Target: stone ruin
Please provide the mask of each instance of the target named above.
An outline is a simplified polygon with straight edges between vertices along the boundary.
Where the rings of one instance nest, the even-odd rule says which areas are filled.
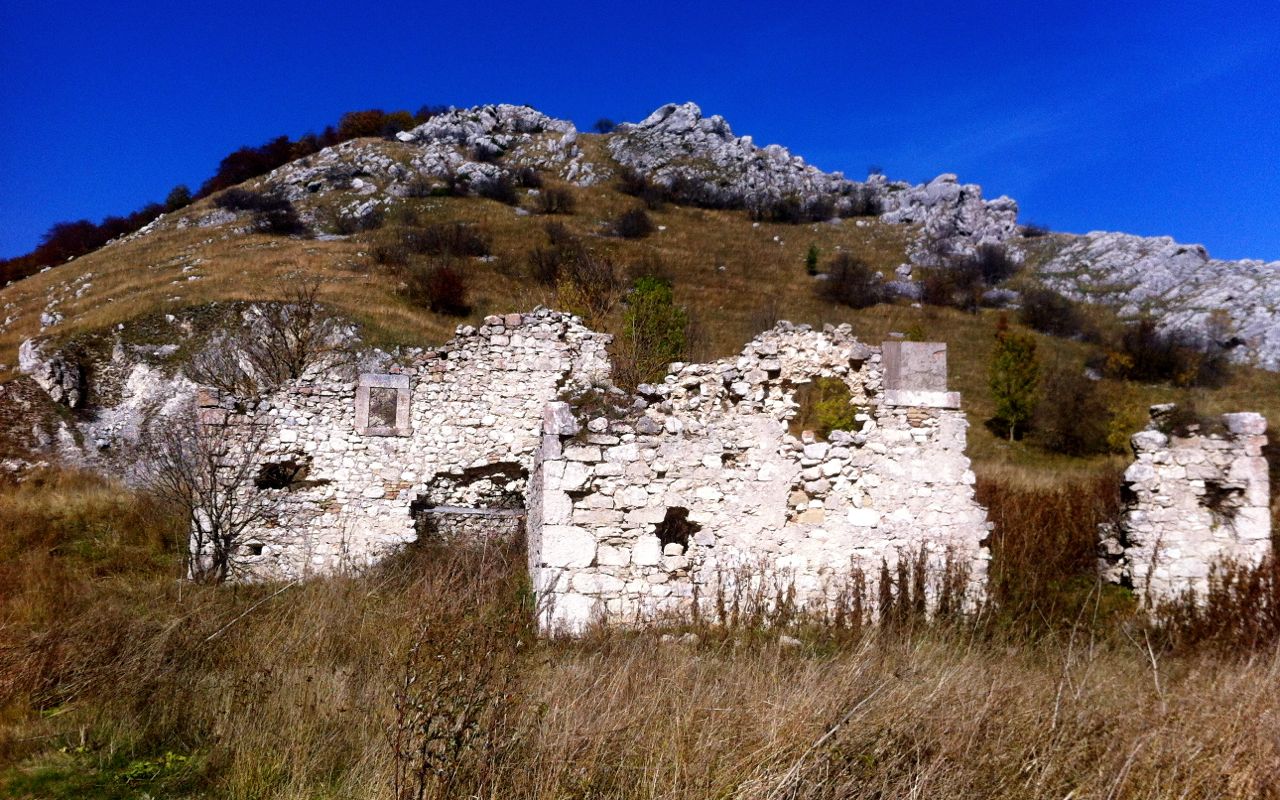
[[[957,394],[946,391],[945,345],[894,341],[874,349],[855,340],[848,325],[821,331],[785,323],[756,337],[738,358],[700,365],[675,364],[665,380],[630,396],[608,383],[607,336],[587,330],[576,317],[541,309],[531,313],[488,317],[478,329],[464,325],[447,345],[377,374],[348,366],[315,371],[246,410],[211,392],[200,392],[200,416],[207,422],[241,419],[264,437],[251,491],[274,494],[274,515],[251,533],[239,558],[251,577],[291,578],[369,565],[420,537],[464,539],[515,534],[527,525],[530,567],[548,630],[580,630],[592,621],[635,622],[704,607],[713,590],[742,590],[744,579],[785,583],[799,607],[834,602],[857,580],[871,609],[880,569],[910,555],[934,571],[963,576],[957,596],[976,597],[986,574],[986,514],[973,498],[974,477],[964,452],[966,425]],[[821,378],[839,382],[857,430],[833,430],[825,437],[794,428],[806,387]]]
[[[264,400],[249,416],[265,435],[255,487],[245,490],[274,492],[278,501],[276,517],[252,532],[243,563],[252,576],[291,578],[372,564],[424,533],[436,532],[445,537],[518,529],[523,520],[525,482],[538,446],[544,407],[565,387],[584,386],[608,379],[607,336],[589,331],[571,316],[540,309],[530,313],[488,317],[481,327],[463,326],[444,347],[415,355],[407,365],[391,366],[386,373],[361,372],[356,366],[341,366],[309,374]],[[202,391],[201,416],[229,414],[235,401]]]
[[[708,364],[676,365],[662,384],[640,387],[638,401],[619,413],[582,413],[563,401],[548,406],[529,491],[529,567],[543,604],[543,629],[578,631],[594,622],[628,623],[696,612],[712,617],[726,604],[756,597],[770,606],[784,596],[798,608],[830,612],[842,601],[873,611],[882,567],[896,573],[900,559],[922,558],[931,581],[927,591],[931,605],[943,589],[937,582],[952,575],[957,604],[976,599],[985,583],[988,557],[986,511],[974,500],[974,476],[964,451],[967,425],[956,393],[946,391],[945,344],[892,341],[873,349],[853,339],[848,325],[822,331],[782,323],[752,340],[740,356]],[[825,440],[809,430],[790,430],[801,388],[822,377],[840,380],[857,409],[857,430],[832,430]]]
[[[608,335],[592,332],[571,316],[540,308],[530,313],[487,317],[480,327],[462,326],[446,345],[399,362],[318,368],[247,410],[207,391],[200,392],[201,420],[242,419],[265,437],[250,491],[271,494],[274,515],[254,530],[239,557],[250,577],[293,578],[370,565],[416,539],[474,542],[526,533],[529,567],[544,632],[579,632],[593,623],[632,624],[694,614],[712,618],[740,600],[829,614],[843,605],[869,615],[901,588],[904,573],[924,574],[924,605],[977,603],[986,587],[990,523],[975,499],[960,396],[946,388],[946,345],[895,340],[874,348],[856,340],[847,325],[822,329],[783,323],[757,336],[738,356],[706,364],[673,364],[664,380],[629,394],[609,384]],[[1271,550],[1264,420],[1254,413],[1223,416],[1222,431],[1164,433],[1160,419],[1133,439],[1138,461],[1126,472],[1128,507],[1121,525],[1103,541],[1105,575],[1153,599],[1173,596],[1189,587],[1203,592],[1211,563],[1228,558],[1255,564]],[[844,417],[826,432],[809,417],[815,387],[839,386]]]
[[[1263,449],[1266,445],[1266,419],[1257,413],[1231,413],[1215,419],[1178,422],[1176,405],[1153,405],[1149,427],[1131,437],[1136,460],[1124,473],[1124,510],[1117,529],[1104,530],[1099,564],[1106,579],[1131,587],[1144,605],[1150,606],[1178,598],[1191,589],[1202,599],[1208,589],[1211,566],[1229,562],[1243,566],[1256,566],[1272,552],[1269,476]]]

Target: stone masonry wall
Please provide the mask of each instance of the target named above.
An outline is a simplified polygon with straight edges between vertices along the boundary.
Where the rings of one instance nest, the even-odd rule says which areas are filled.
[[[272,492],[280,503],[276,520],[252,532],[245,559],[249,573],[282,579],[370,564],[415,537],[414,503],[439,493],[431,503],[484,504],[463,481],[472,469],[487,492],[521,495],[539,443],[543,409],[563,389],[607,379],[607,336],[587,330],[576,317],[541,309],[530,313],[488,317],[482,327],[463,326],[446,346],[416,355],[408,364],[369,375],[350,365],[309,375],[260,403],[249,417],[268,432],[261,454],[262,472],[291,474],[287,487],[244,490]],[[219,400],[204,392],[201,415],[220,415]],[[444,523],[453,530],[475,522],[456,517]],[[441,478],[459,480],[440,495]],[[488,475],[482,468],[490,465],[510,467]]]
[[[1117,533],[1102,540],[1102,569],[1109,580],[1131,586],[1146,606],[1175,598],[1190,588],[1203,598],[1212,564],[1228,560],[1254,566],[1271,552],[1268,467],[1262,451],[1266,444],[1266,419],[1255,413],[1224,414],[1208,431],[1198,424],[1178,433],[1168,432],[1175,409],[1171,405],[1152,406],[1152,424],[1131,438],[1137,460],[1125,471],[1125,508]]]
[[[903,387],[885,386],[882,351],[855,341],[848,325],[823,331],[782,323],[750,342],[739,357],[698,365],[675,364],[662,384],[640,387],[637,397],[576,412],[565,402],[549,405],[530,483],[528,524],[530,573],[539,597],[544,632],[577,631],[594,622],[633,623],[693,609],[713,613],[717,596],[754,594],[763,588],[793,590],[801,607],[832,606],[861,578],[872,602],[882,562],[893,568],[900,557],[925,552],[932,581],[951,569],[963,574],[965,591],[971,599],[986,583],[988,522],[973,493],[974,476],[964,452],[967,423],[945,381],[945,345],[893,342],[884,345],[895,374],[909,378]],[[833,432],[822,442],[810,432],[788,433],[788,422],[797,412],[796,389],[820,377],[837,378],[846,384],[862,430]]]

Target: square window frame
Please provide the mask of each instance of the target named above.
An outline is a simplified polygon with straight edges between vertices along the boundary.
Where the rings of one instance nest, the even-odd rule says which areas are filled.
[[[366,373],[359,376],[355,397],[356,433],[366,436],[398,436],[403,437],[411,435],[410,409],[411,393],[409,376],[405,374],[388,374]],[[396,390],[396,412],[395,425],[391,427],[379,426],[371,426],[369,417],[370,393],[371,388],[387,388]]]

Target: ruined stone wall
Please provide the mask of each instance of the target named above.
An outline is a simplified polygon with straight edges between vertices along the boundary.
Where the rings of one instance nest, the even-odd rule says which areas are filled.
[[[540,309],[530,313],[488,317],[480,328],[465,326],[441,349],[418,353],[405,364],[370,374],[353,365],[307,376],[262,402],[248,417],[267,431],[258,475],[274,481],[273,488],[245,489],[273,493],[280,505],[274,521],[251,532],[247,562],[250,572],[279,579],[370,564],[415,537],[415,506],[510,504],[502,501],[514,495],[522,507],[525,480],[539,442],[543,408],[564,389],[608,378],[607,336],[587,330],[576,317]],[[473,528],[477,521],[457,514],[443,522],[451,531]],[[220,415],[219,400],[204,392],[202,415]]]
[[[694,609],[711,614],[724,599],[794,592],[797,604],[813,609],[841,602],[861,580],[864,600],[873,606],[882,563],[894,570],[900,557],[925,553],[932,591],[948,570],[961,575],[963,590],[971,599],[986,581],[988,522],[973,493],[974,476],[964,452],[967,425],[956,394],[945,391],[945,345],[886,342],[895,376],[908,376],[903,386],[885,386],[882,352],[855,341],[847,325],[822,331],[782,323],[749,343],[740,357],[699,365],[676,365],[661,385],[640,387],[639,396],[576,411],[564,403],[549,406],[530,484],[528,525],[530,573],[539,595],[544,631],[577,631],[595,621],[630,623]],[[788,423],[798,412],[797,389],[822,377],[841,379],[859,413],[860,431],[832,431],[824,442],[808,431],[788,432]]]
[[[1146,606],[1175,598],[1190,589],[1204,597],[1212,564],[1228,561],[1254,566],[1271,552],[1268,467],[1262,451],[1266,444],[1266,419],[1255,413],[1227,414],[1218,419],[1188,426],[1174,422],[1175,406],[1152,406],[1152,424],[1131,438],[1137,460],[1125,471],[1125,507],[1117,533],[1103,539],[1102,567],[1108,580],[1131,586]]]

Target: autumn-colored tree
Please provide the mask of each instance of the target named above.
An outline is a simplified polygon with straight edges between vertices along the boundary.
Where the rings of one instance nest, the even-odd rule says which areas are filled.
[[[1007,430],[1011,442],[1015,439],[1019,431],[1031,420],[1036,408],[1040,368],[1037,356],[1035,339],[1031,334],[1012,330],[1003,315],[997,327],[996,342],[990,365],[990,386],[996,407],[995,420]]]
[[[338,127],[338,137],[344,141],[352,138],[382,136],[388,115],[380,108],[360,111],[348,112],[341,117]]]

